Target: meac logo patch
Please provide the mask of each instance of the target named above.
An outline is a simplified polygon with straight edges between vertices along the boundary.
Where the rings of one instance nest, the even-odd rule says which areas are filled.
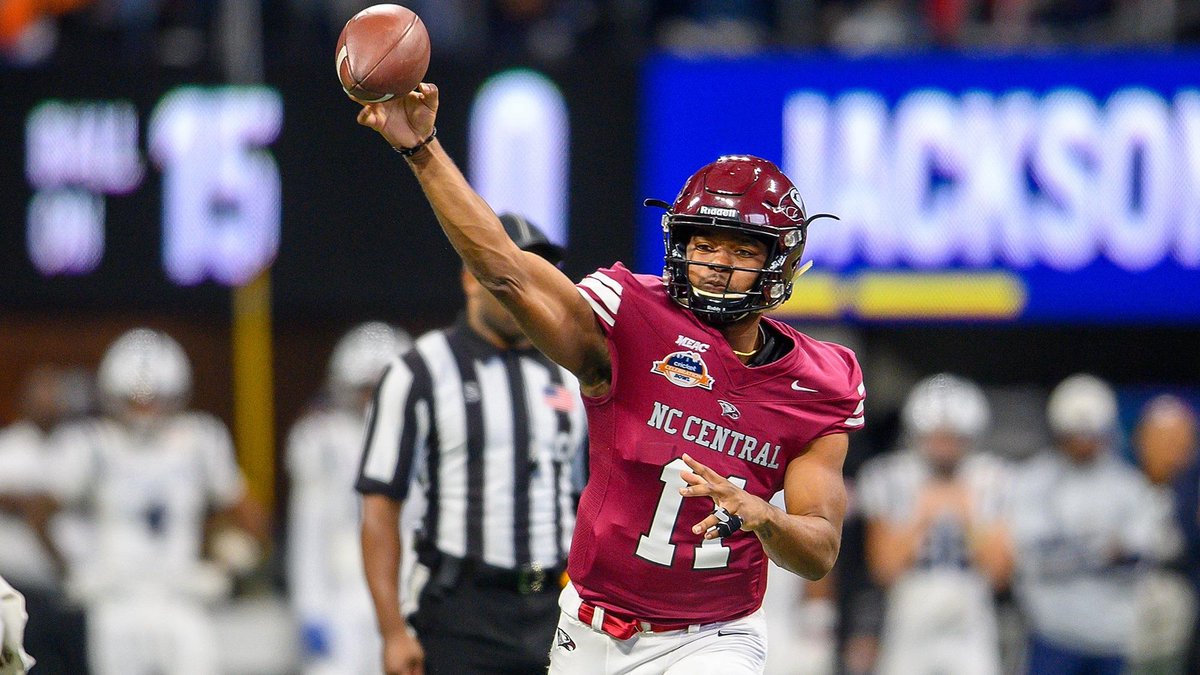
[[[652,372],[662,375],[675,385],[686,388],[700,387],[708,390],[712,389],[714,380],[709,374],[707,366],[700,354],[693,351],[678,351],[667,355],[663,360],[653,362]]]

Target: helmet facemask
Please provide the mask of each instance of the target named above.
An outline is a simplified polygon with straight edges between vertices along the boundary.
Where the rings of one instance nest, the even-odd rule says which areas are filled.
[[[713,218],[668,214],[663,216],[663,226],[665,250],[664,278],[670,296],[677,302],[695,313],[706,322],[720,324],[736,322],[750,314],[767,310],[780,304],[790,296],[797,263],[802,252],[805,235],[803,226],[782,234],[757,231],[735,221]],[[761,269],[688,260],[687,245],[694,235],[705,230],[748,236],[766,245],[766,261]],[[758,276],[750,288],[744,291],[735,291],[727,286],[723,292],[716,293],[698,288],[691,283],[689,272],[693,265],[730,273],[726,284],[733,283],[733,272],[750,272]]]

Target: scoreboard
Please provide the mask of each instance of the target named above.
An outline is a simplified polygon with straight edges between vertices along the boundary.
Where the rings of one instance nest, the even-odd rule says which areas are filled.
[[[186,85],[169,90],[149,112],[144,154],[140,137],[142,123],[136,106],[128,100],[46,100],[35,105],[26,118],[25,173],[31,192],[26,213],[26,251],[30,262],[42,275],[86,276],[96,271],[105,254],[106,233],[111,226],[106,210],[107,198],[135,193],[153,178],[152,168],[161,175],[161,261],[166,278],[186,287],[206,281],[239,286],[269,266],[278,252],[281,226],[281,182],[279,168],[269,149],[280,133],[283,115],[282,97],[270,87],[205,87]]]
[[[405,164],[375,133],[355,123],[357,105],[345,97],[323,52],[313,51],[269,72],[263,85],[229,85],[200,73],[152,70],[150,78],[128,63],[102,61],[46,71],[0,71],[0,249],[0,306],[37,309],[94,308],[179,310],[227,314],[230,290],[270,268],[275,311],[298,316],[389,316],[441,322],[450,319],[459,304],[459,262]],[[604,83],[570,69],[546,71],[439,62],[430,76],[442,88],[444,104],[439,115],[439,139],[494,208],[522,212],[571,251],[567,264],[593,268],[628,256],[631,243],[634,67],[611,68]],[[591,114],[600,98],[614,101],[614,111],[602,118]]]

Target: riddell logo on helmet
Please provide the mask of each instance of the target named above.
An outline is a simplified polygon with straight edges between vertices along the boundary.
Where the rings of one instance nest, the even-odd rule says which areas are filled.
[[[803,216],[803,205],[797,189],[793,187],[781,198],[778,206],[765,205],[769,210],[782,215],[790,220],[800,220]]]
[[[699,210],[699,215],[710,215],[731,218],[739,218],[739,213],[736,209],[728,208],[705,206],[701,206]]]

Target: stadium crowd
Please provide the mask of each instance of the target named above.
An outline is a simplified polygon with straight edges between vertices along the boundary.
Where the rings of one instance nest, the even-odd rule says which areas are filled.
[[[603,52],[636,59],[654,48],[686,53],[744,54],[773,49],[828,48],[854,53],[940,48],[997,49],[1061,46],[1114,46],[1188,44],[1200,38],[1200,6],[1184,0],[657,0],[411,0],[405,3],[425,18],[437,59],[512,59],[541,64],[554,63],[572,55]],[[24,68],[52,64],[60,51],[71,49],[80,34],[103,35],[133,62],[149,58],[169,67],[190,67],[206,60],[220,60],[221,41],[246,22],[260,24],[277,40],[299,31],[332,44],[343,23],[355,12],[374,3],[368,0],[169,0],[1,0],[0,5],[0,51],[8,63]]]

